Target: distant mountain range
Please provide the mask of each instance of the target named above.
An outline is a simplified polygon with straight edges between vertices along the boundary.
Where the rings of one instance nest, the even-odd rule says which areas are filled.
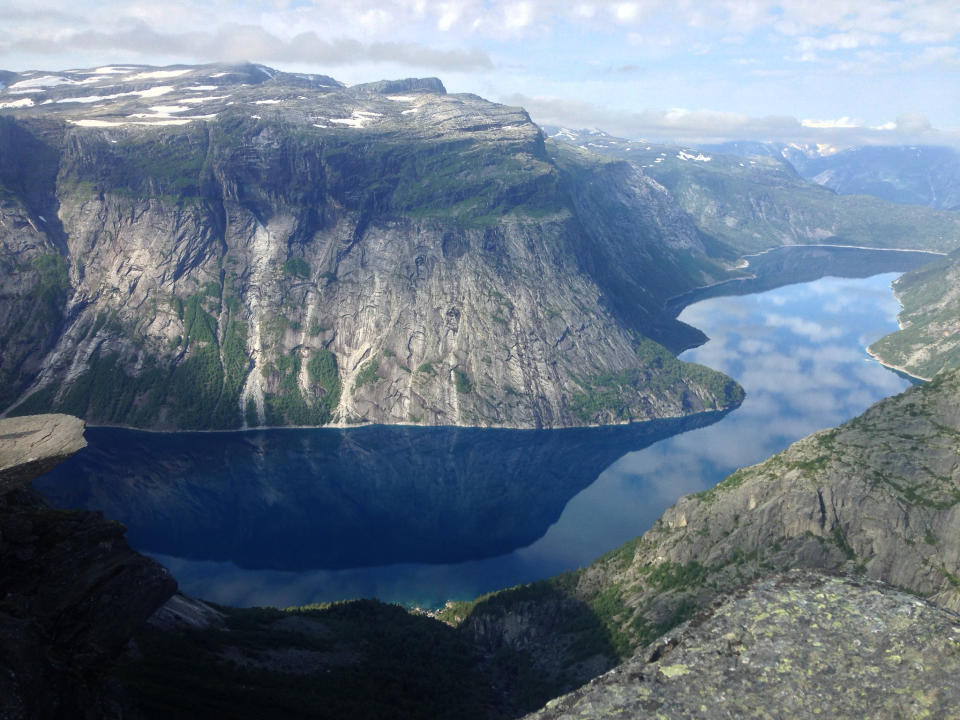
[[[857,194],[870,195],[892,202],[921,205],[944,210],[960,211],[960,152],[953,148],[930,146],[877,146],[840,149],[794,144],[731,142],[718,145],[704,146],[703,150],[745,156],[768,156],[787,159],[802,177],[844,195]]]

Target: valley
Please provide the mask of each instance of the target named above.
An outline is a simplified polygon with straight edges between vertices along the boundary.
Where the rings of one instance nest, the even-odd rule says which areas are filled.
[[[730,695],[723,707],[768,715],[815,713],[828,695],[839,716],[861,715],[868,686],[873,706],[892,716],[941,716],[953,709],[960,552],[957,545],[960,361],[956,283],[960,228],[954,197],[955,157],[943,148],[836,149],[768,142],[672,145],[536,124],[524,109],[448,91],[436,77],[355,83],[248,62],[174,66],[120,65],[0,74],[0,555],[9,571],[0,575],[0,715],[55,718],[80,707],[98,716],[368,717],[588,718],[623,712],[710,717],[702,698]]]

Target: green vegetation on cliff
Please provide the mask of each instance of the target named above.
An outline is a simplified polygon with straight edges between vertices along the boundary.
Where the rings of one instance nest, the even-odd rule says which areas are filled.
[[[677,392],[679,388],[686,388],[681,401],[685,408],[702,411],[718,410],[741,404],[744,396],[743,389],[725,375],[701,365],[680,361],[663,347],[648,339],[641,338],[636,351],[641,366],[625,370],[600,373],[577,380],[582,390],[570,396],[570,408],[583,423],[629,422],[638,415],[643,416],[647,407],[661,397]]]
[[[929,379],[941,370],[960,367],[960,253],[954,252],[949,256],[933,263],[928,267],[905,274],[895,281],[894,290],[903,307],[899,317],[901,329],[873,343],[869,348],[881,361],[918,377]]]

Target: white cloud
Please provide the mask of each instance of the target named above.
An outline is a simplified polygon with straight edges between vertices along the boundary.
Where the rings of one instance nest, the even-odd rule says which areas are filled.
[[[862,121],[852,119],[845,116],[835,119],[818,120],[814,119],[802,119],[801,124],[807,128],[860,128],[864,125]]]
[[[865,47],[874,47],[884,44],[884,40],[880,35],[853,32],[849,33],[835,33],[822,37],[801,37],[798,41],[798,47],[803,52],[807,52],[819,50],[824,51],[847,50]]]
[[[789,116],[752,117],[744,114],[705,110],[668,109],[635,112],[610,110],[584,101],[537,97],[514,94],[501,97],[500,102],[524,107],[537,123],[580,128],[598,128],[615,135],[674,143],[702,143],[749,139],[763,141],[799,142],[838,147],[878,144],[922,144],[960,146],[960,129],[935,129],[923,113],[906,113],[879,127],[869,127],[860,120],[843,117],[832,119],[805,119],[801,121]]]
[[[485,51],[477,49],[447,49],[406,42],[364,42],[349,38],[325,40],[310,30],[285,39],[254,25],[226,24],[212,32],[196,31],[177,33],[159,32],[146,25],[139,24],[124,29],[111,31],[87,30],[60,35],[56,41],[40,38],[24,38],[0,43],[0,53],[18,51],[44,55],[52,55],[71,50],[95,51],[105,47],[124,51],[130,55],[158,54],[207,61],[242,61],[314,63],[333,66],[361,62],[387,62],[417,67],[456,69],[492,68],[492,61]]]

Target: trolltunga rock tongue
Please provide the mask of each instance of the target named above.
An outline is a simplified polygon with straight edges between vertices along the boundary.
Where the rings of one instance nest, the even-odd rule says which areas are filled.
[[[27,484],[87,445],[83,436],[84,422],[73,416],[62,414],[42,414],[0,420],[0,495]]]

